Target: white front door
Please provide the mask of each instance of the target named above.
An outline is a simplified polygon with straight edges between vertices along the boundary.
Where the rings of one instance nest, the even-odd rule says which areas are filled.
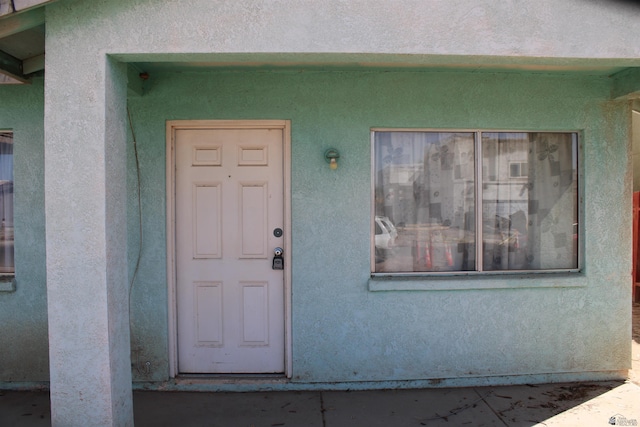
[[[175,227],[178,373],[284,373],[285,336],[284,271],[272,269],[274,248],[284,248],[283,181],[283,154],[284,132],[282,128],[227,128],[179,128],[175,130]]]

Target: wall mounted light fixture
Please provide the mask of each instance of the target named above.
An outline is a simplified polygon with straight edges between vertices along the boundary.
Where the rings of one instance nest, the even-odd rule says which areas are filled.
[[[325,159],[329,164],[330,169],[335,170],[337,169],[338,165],[337,161],[340,157],[339,151],[333,148],[330,148],[326,150],[324,155]]]

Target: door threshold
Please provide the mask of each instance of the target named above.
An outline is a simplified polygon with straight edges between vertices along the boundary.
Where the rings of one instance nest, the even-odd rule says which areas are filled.
[[[233,379],[262,380],[286,379],[285,373],[274,373],[272,374],[180,374],[175,377],[176,380],[185,379],[204,379],[202,380],[208,379],[212,380],[221,379]]]
[[[285,384],[289,383],[289,379],[283,374],[180,374],[174,378],[175,385],[204,386],[229,385],[257,386],[268,385]]]
[[[181,374],[164,382],[156,382],[134,383],[134,390],[155,391],[200,392],[253,392],[276,391],[290,391],[293,384],[290,379],[283,374]]]

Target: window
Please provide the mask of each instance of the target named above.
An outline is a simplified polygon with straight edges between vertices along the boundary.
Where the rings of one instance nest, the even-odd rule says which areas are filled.
[[[5,131],[0,131],[0,213],[1,217],[0,230],[0,276],[13,276],[15,271],[14,266],[13,198],[13,134]]]
[[[511,162],[509,166],[510,168],[510,177],[513,178],[526,178],[528,175],[527,163],[523,162]]]
[[[546,271],[578,270],[578,196],[577,175],[578,135],[574,132],[515,132],[374,130],[372,135],[374,166],[374,195],[372,272],[377,273]]]

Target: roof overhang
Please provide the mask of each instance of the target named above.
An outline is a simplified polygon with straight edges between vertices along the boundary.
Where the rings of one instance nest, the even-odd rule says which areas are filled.
[[[116,59],[129,64],[135,70],[156,73],[170,71],[196,71],[229,69],[310,68],[329,69],[362,68],[450,70],[518,72],[567,73],[580,73],[614,78],[615,86],[612,90],[613,98],[630,97],[636,99],[640,91],[640,58],[621,60],[610,59],[513,57],[426,55],[345,54],[257,53],[168,54],[111,54]],[[59,0],[0,0],[0,84],[17,83],[27,83],[32,76],[42,74],[45,66],[45,6]]]
[[[43,6],[57,0],[0,0],[0,83],[13,83],[28,82],[29,76],[44,69],[45,35],[45,15]]]

